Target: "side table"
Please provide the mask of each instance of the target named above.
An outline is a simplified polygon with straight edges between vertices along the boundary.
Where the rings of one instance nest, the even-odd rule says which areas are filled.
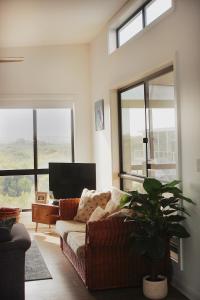
[[[56,223],[56,222],[59,218],[59,207],[51,204],[45,204],[33,203],[32,206],[32,222],[36,222],[36,226],[35,231],[37,231],[38,227],[38,223],[47,224],[48,224],[50,229],[50,225],[52,225]]]

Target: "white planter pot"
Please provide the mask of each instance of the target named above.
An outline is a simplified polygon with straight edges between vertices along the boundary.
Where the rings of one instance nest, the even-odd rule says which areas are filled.
[[[160,280],[161,281],[152,281],[148,280],[149,276],[148,275],[143,278],[143,293],[147,298],[156,300],[163,299],[167,296],[168,291],[167,278],[164,276],[160,275],[158,276]]]

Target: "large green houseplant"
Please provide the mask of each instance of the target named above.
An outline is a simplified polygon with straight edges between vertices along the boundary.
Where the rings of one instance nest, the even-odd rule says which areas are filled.
[[[129,192],[131,196],[125,195],[121,200],[121,206],[128,208],[133,209],[134,213],[131,218],[126,219],[126,221],[132,221],[136,223],[135,231],[130,235],[133,240],[135,249],[142,255],[146,256],[151,263],[151,271],[148,280],[154,282],[159,281],[159,275],[156,271],[158,262],[163,259],[166,253],[166,243],[171,237],[186,238],[190,236],[184,225],[179,223],[185,220],[188,213],[182,204],[185,201],[190,203],[194,203],[192,200],[184,196],[182,192],[177,186],[180,182],[176,180],[166,184],[163,184],[158,180],[151,178],[146,178],[143,183],[143,187],[146,193],[140,193],[136,191]],[[153,299],[162,299],[160,298],[150,298]]]

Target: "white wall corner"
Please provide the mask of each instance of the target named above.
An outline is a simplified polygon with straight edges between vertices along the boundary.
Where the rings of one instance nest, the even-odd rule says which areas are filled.
[[[195,290],[194,290],[191,288],[186,284],[185,284],[176,278],[173,278],[172,282],[172,286],[178,290],[185,296],[189,299],[192,300],[199,300],[200,298],[200,291],[198,292]]]

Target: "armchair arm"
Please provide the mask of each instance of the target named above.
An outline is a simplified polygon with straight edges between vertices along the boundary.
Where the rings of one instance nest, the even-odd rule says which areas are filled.
[[[2,257],[2,252],[15,251],[13,250],[20,249],[24,251],[24,252],[30,247],[31,243],[30,237],[23,224],[17,223],[19,224],[14,224],[11,231],[11,237],[12,237],[10,241],[0,243],[0,249],[1,255]]]
[[[60,216],[60,220],[72,220],[76,214],[77,212],[78,207],[80,199],[81,198],[69,198],[67,199],[61,199],[59,202]]]
[[[128,243],[129,241],[130,233],[134,230],[135,226],[136,225],[131,222],[124,222],[124,218],[109,218],[111,219],[106,219],[98,221],[90,222],[87,223],[86,228],[86,246],[90,245],[93,246],[118,246],[122,246]]]

